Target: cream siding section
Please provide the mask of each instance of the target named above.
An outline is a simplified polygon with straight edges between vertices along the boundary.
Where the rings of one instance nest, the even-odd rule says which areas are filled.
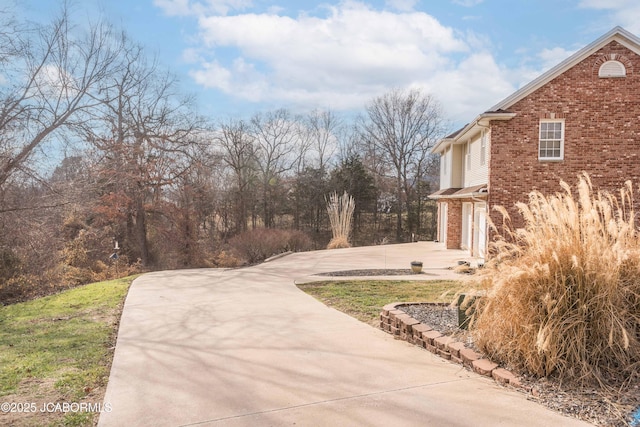
[[[451,171],[452,167],[451,162],[451,147],[448,147],[440,156],[440,190],[446,189],[451,187]]]
[[[466,174],[465,153],[466,144],[456,144],[448,147],[440,156],[440,189],[455,188],[461,188],[466,186],[465,181]],[[480,152],[478,147],[478,157],[477,162],[480,163]],[[487,171],[484,176],[488,176]]]
[[[451,170],[451,183],[450,187],[457,188],[463,188],[464,170],[464,145],[453,145],[451,149],[452,153],[451,160],[452,165]]]
[[[483,165],[481,161],[482,157],[482,135],[479,133],[469,140],[470,146],[470,167],[468,170],[464,161],[464,180],[463,187],[469,187],[488,183],[489,145],[489,134],[485,133],[485,161]]]

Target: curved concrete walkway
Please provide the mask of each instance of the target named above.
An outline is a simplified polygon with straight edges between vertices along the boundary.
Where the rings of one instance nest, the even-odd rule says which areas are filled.
[[[446,251],[437,243],[413,243],[293,254],[255,267],[232,270],[187,270],[146,274],[134,282],[127,297],[105,400],[113,409],[100,415],[99,426],[389,426],[497,426],[589,425],[559,415],[527,400],[524,395],[498,386],[492,380],[479,376],[326,306],[297,289],[294,282],[307,281],[312,273],[361,268],[407,268],[412,259],[424,260],[426,274],[422,278],[447,277],[451,273],[444,268],[465,257],[462,252]]]

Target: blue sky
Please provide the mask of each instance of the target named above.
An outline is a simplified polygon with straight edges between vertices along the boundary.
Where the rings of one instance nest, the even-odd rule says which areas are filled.
[[[569,55],[618,25],[640,36],[640,3],[635,0],[375,0],[361,1],[227,0],[77,0],[72,3],[73,17],[81,21],[101,14],[114,24],[124,29],[178,76],[185,91],[197,94],[200,112],[212,117],[247,117],[258,111],[284,107],[298,113],[320,108],[349,113],[360,112],[366,103],[394,87],[419,87],[439,99],[446,117],[455,127],[464,124]],[[16,10],[32,19],[43,19],[59,8],[59,0],[20,0]],[[0,5],[11,3],[15,0],[0,0]]]

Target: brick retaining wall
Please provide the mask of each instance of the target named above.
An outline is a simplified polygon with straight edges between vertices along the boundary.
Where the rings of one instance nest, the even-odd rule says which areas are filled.
[[[380,326],[382,330],[410,343],[425,349],[443,358],[462,365],[481,375],[492,377],[499,383],[520,388],[524,387],[519,378],[509,371],[499,366],[472,349],[467,347],[461,342],[451,336],[443,335],[426,324],[420,322],[396,307],[400,305],[423,304],[416,303],[397,302],[384,306],[380,316]]]

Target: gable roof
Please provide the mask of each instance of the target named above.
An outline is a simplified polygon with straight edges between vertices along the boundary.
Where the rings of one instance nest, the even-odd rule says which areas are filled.
[[[491,120],[509,120],[514,117],[516,113],[511,113],[507,110],[514,104],[535,91],[611,42],[615,41],[640,55],[640,38],[619,26],[617,26],[599,38],[575,53],[501,101],[483,113],[477,116],[474,120],[455,132],[440,140],[432,149],[431,153],[440,153],[451,144],[464,142],[463,138],[476,133]]]
[[[569,69],[611,42],[616,41],[631,50],[640,55],[640,39],[620,26],[617,26],[593,42],[578,51],[560,63],[538,77],[492,107],[488,111],[495,111],[507,109],[517,102],[530,94]]]

